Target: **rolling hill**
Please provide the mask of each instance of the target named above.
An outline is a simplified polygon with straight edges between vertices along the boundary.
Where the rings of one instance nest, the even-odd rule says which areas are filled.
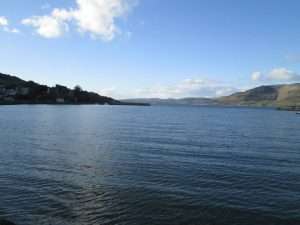
[[[229,96],[222,97],[215,99],[219,104],[228,105],[251,106],[263,106],[285,108],[296,108],[300,107],[300,83],[294,83],[296,84],[278,85],[262,86],[258,87],[242,92],[235,93]]]

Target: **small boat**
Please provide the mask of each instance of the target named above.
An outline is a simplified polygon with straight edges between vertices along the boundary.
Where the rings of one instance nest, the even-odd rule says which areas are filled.
[[[300,115],[300,112],[297,112],[295,113]]]

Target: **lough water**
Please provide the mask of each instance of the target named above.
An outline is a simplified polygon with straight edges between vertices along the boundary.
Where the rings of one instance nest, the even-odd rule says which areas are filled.
[[[75,106],[0,106],[0,217],[12,220],[20,225],[122,225],[255,225],[300,225],[300,116],[292,112],[288,112],[264,109],[201,107],[145,107]]]

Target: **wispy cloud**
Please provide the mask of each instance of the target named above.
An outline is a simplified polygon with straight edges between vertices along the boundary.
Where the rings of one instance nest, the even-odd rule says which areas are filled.
[[[270,71],[271,72],[266,73],[260,72],[255,72],[251,75],[251,79],[254,81],[259,82],[274,82],[272,83],[281,82],[295,82],[300,81],[300,74],[297,73],[291,70],[289,70],[285,68],[275,68]]]
[[[0,16],[0,29],[1,27],[3,31],[11,33],[20,33],[20,31],[19,30],[15,28],[11,28],[9,25],[9,22],[7,18],[2,16]]]
[[[21,31],[15,28],[5,27],[2,29],[6,32],[10,33],[19,34],[20,32]]]
[[[92,38],[105,40],[106,41],[112,40],[120,31],[116,24],[116,19],[125,15],[129,10],[133,1],[125,0],[76,0],[76,8],[64,9],[65,8],[55,9],[48,15],[38,16],[34,16],[22,20],[22,24],[34,27],[39,35],[46,38],[57,38],[62,36],[69,31],[69,27],[74,24],[78,32],[83,33],[88,33]]]
[[[3,27],[8,26],[9,23],[6,17],[1,16],[0,19],[0,26]]]

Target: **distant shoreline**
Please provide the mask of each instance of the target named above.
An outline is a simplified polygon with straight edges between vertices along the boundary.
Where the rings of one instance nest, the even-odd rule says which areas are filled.
[[[168,107],[166,106],[181,107],[208,107],[229,108],[241,108],[266,109],[283,111],[287,111],[300,112],[300,108],[294,107],[282,107],[270,106],[240,105],[224,105],[220,104],[206,105],[197,105],[169,104],[159,104],[153,105],[146,103],[134,103],[120,102],[120,104],[109,104],[87,103],[37,103],[21,102],[17,103],[17,102],[10,103],[4,102],[0,102],[0,107],[3,106],[20,106],[18,105],[29,106],[41,105],[48,106],[100,106],[140,106],[144,107],[155,106],[163,106]]]
[[[54,105],[120,105],[143,106],[149,106],[150,104],[146,103],[121,101],[114,99],[110,97],[99,95],[98,93],[86,91],[82,89],[78,84],[72,89],[61,85],[57,85],[53,87],[49,87],[46,85],[41,85],[32,81],[26,81],[19,78],[18,77],[0,73],[0,105],[39,105],[43,104]]]
[[[26,102],[10,102],[12,103],[6,102],[0,102],[0,106],[20,105],[48,105],[63,106],[68,105],[73,106],[88,105],[92,105],[107,106],[105,105],[114,106],[151,106],[151,104],[143,103],[130,103],[122,102],[114,104],[109,104],[91,103],[56,103],[42,102],[38,103]]]

